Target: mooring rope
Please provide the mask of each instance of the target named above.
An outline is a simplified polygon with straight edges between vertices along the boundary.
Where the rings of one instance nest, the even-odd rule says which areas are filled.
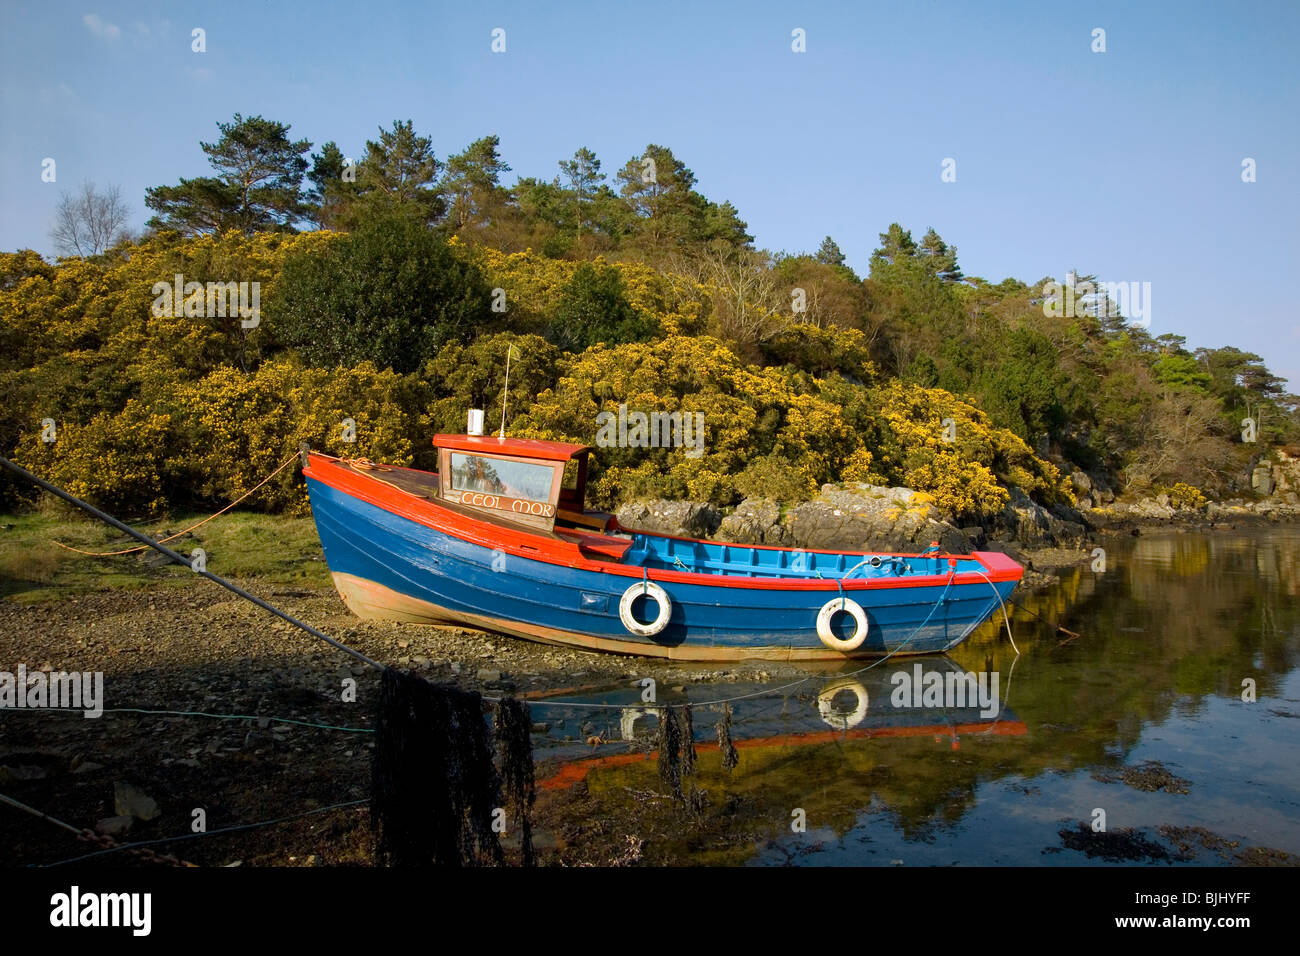
[[[162,544],[188,534],[238,505],[263,486],[299,457],[297,452],[287,459],[255,486],[221,510],[188,528],[157,540]],[[51,539],[56,546],[79,554],[98,557],[126,555],[147,550],[145,546],[107,552],[92,552],[79,549]]]
[[[361,652],[338,641],[312,626],[293,617],[231,582],[209,571],[196,569],[189,560],[164,545],[35,475],[6,458],[0,456],[0,466],[6,467],[38,486],[160,552],[176,563],[188,566],[195,572],[334,647],[381,671],[387,666],[372,659]]]
[[[47,864],[34,864],[28,865],[49,867],[60,866],[123,850],[134,853],[150,853],[145,848],[156,845],[255,829],[287,822],[310,815],[369,804],[369,799],[360,799],[308,810],[295,814],[274,819],[170,837],[141,841],[113,846],[76,857]],[[183,864],[187,866],[195,866],[195,864]],[[173,858],[161,857],[165,860]]]
[[[1013,648],[1018,656],[1020,652],[1014,641],[1008,615],[1006,611],[1005,603],[996,587],[991,580],[980,570],[976,569],[976,572],[988,582],[994,593],[999,603],[1004,619],[1008,636]]]
[[[201,717],[228,720],[266,720],[272,723],[294,724],[311,728],[357,733],[375,733],[373,728],[341,726],[271,715],[221,714],[216,713],[136,708],[103,708],[101,712],[105,714],[131,714],[167,716]],[[25,708],[20,712],[29,713],[62,713],[83,716],[83,711],[74,709],[36,708]]]
[[[143,843],[122,845],[106,834],[100,834],[87,829],[81,829],[4,794],[0,794],[0,803],[4,803],[52,824],[73,834],[80,840],[107,847],[75,859],[81,859],[119,850],[127,850],[147,861],[175,866],[193,867],[195,865],[171,856],[164,856],[142,848],[151,843],[171,841],[147,841]]]

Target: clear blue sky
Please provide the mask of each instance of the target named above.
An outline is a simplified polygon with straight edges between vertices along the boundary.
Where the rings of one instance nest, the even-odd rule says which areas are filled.
[[[1152,282],[1152,334],[1183,333],[1192,347],[1231,344],[1256,352],[1300,389],[1300,326],[1294,290],[1300,216],[1300,3],[1260,3],[853,3],[375,3],[32,3],[0,2],[0,248],[53,252],[47,234],[59,192],[85,179],[120,184],[141,226],[145,187],[209,172],[198,141],[217,139],[216,122],[239,112],[284,121],[316,147],[331,138],[354,157],[379,126],[410,118],[444,158],[483,134],[496,133],[514,175],[553,177],[558,161],[585,144],[611,173],[651,142],[667,145],[693,170],[706,197],[734,202],[762,248],[811,251],[830,233],[860,273],[887,224],[898,220],[918,236],[930,225],[957,248],[964,272],[997,281],[1009,275],[1028,281],[1074,268],[1116,281]],[[57,159],[57,184],[40,182],[44,157]],[[191,52],[191,28],[206,29],[207,53]],[[1240,180],[1244,157],[1257,160],[1258,182]],[[957,182],[939,181],[945,157],[957,160]],[[494,27],[506,29],[506,53],[489,50]],[[806,30],[807,53],[791,52],[792,29]],[[1090,51],[1096,27],[1106,29],[1106,53]]]

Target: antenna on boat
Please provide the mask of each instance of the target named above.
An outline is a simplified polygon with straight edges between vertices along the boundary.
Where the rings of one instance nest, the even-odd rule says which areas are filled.
[[[505,381],[503,388],[501,425],[499,435],[500,440],[505,438],[506,407],[508,398],[508,387],[510,364],[510,360],[513,349],[513,344],[508,345],[507,362]]]

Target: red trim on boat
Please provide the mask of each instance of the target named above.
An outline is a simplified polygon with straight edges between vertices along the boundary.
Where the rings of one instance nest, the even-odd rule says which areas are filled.
[[[578,454],[590,450],[590,446],[533,439],[500,438],[495,436],[480,436],[439,434],[434,436],[433,443],[435,447],[485,454],[502,454],[553,461],[566,461]]]
[[[640,580],[645,569],[587,557],[584,551],[610,554],[617,551],[625,539],[561,529],[560,533],[575,540],[538,535],[463,515],[440,506],[437,501],[413,495],[370,475],[360,473],[329,457],[313,452],[303,474],[341,492],[401,517],[476,545],[551,564],[611,574]],[[840,582],[835,579],[756,578],[650,568],[649,580],[709,586],[802,591],[838,591]],[[947,572],[933,575],[914,575],[902,578],[852,579],[843,581],[844,591],[905,588],[944,585],[948,580]],[[991,582],[1020,581],[1024,569],[1006,555],[995,552],[975,552],[967,556],[982,563]],[[955,576],[954,585],[979,584],[985,581],[979,573],[964,572]],[[770,546],[735,545],[782,550]],[[606,542],[608,547],[597,547],[598,542]],[[815,553],[837,554],[842,552],[824,551]],[[683,541],[703,540],[678,538]]]

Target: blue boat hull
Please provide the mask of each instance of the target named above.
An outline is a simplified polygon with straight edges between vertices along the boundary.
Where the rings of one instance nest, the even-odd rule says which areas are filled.
[[[465,625],[545,642],[593,650],[700,661],[751,659],[818,660],[939,652],[954,647],[997,610],[1014,588],[1015,580],[962,583],[941,572],[904,585],[864,587],[861,581],[846,582],[843,593],[860,604],[870,623],[865,641],[853,651],[830,650],[819,638],[815,621],[824,604],[841,593],[834,581],[819,581],[810,589],[744,586],[710,574],[718,582],[688,583],[663,574],[645,574],[669,593],[672,611],[666,627],[653,637],[630,633],[620,618],[619,603],[625,591],[643,578],[641,569],[616,571],[536,560],[484,546],[376,506],[307,476],[312,510],[330,570],[345,602],[358,616],[432,624]]]

